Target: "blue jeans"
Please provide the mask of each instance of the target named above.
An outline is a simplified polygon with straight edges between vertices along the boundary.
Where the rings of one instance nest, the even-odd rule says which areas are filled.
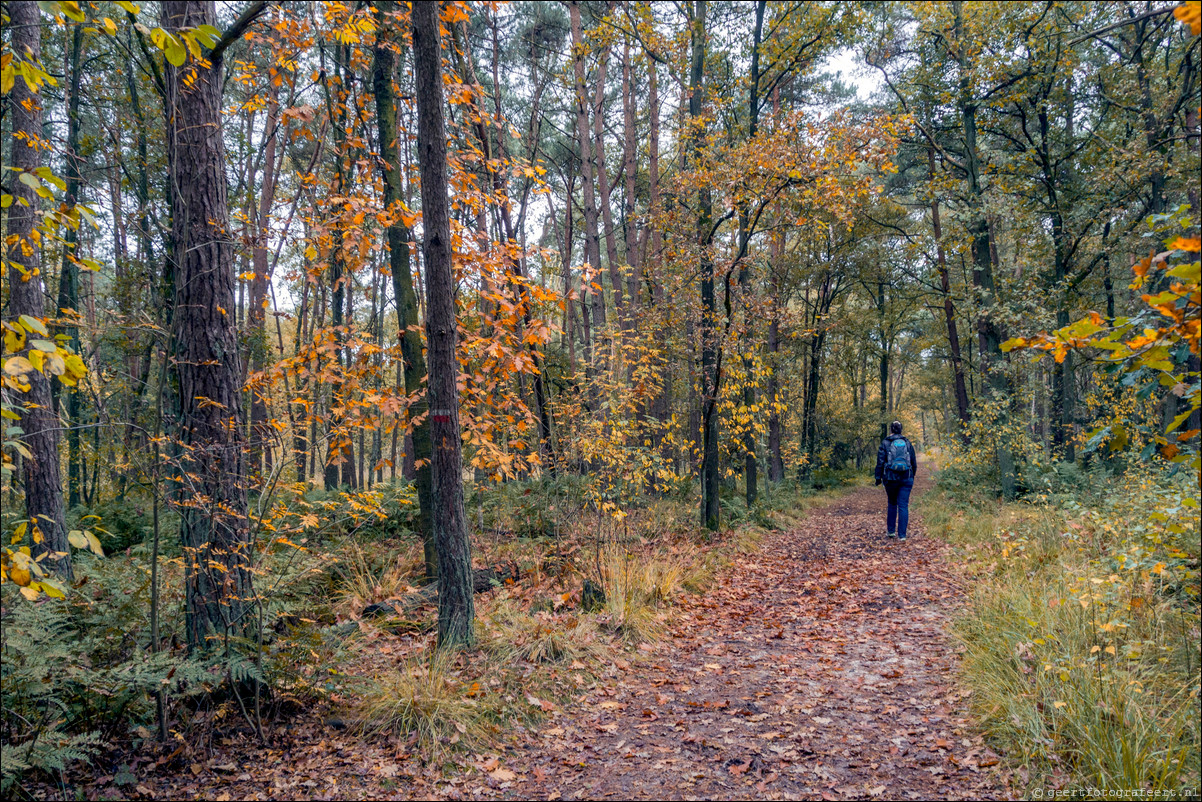
[[[907,536],[908,520],[908,504],[913,482],[912,477],[899,481],[884,481],[888,499],[887,520],[887,531],[891,533],[896,532],[899,539],[903,539]]]

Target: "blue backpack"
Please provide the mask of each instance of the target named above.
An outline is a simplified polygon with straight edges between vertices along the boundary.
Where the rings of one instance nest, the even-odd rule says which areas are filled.
[[[900,481],[909,477],[911,466],[908,441],[904,438],[898,437],[888,442],[886,446],[886,459],[884,471],[885,478],[894,481]]]

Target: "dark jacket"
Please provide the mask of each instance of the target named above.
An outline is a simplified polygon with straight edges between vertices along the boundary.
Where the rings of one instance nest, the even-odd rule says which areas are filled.
[[[887,449],[889,444],[894,440],[903,438],[903,435],[889,434],[882,442],[878,450],[878,456],[875,473],[875,478],[878,484],[885,479],[884,473],[887,457]],[[916,476],[917,466],[917,462],[916,453],[912,442],[907,440],[907,444],[909,448],[910,462],[910,473],[908,478],[912,480]]]

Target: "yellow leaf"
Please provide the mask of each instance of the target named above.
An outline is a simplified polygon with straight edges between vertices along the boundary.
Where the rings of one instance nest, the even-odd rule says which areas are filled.
[[[4,326],[4,344],[6,349],[11,353],[16,353],[20,351],[25,347],[26,337],[24,330],[6,325]]]
[[[97,537],[89,530],[85,530],[84,534],[87,540],[88,547],[92,552],[98,556],[103,557],[104,553],[101,545]]]
[[[14,565],[8,572],[11,580],[23,589],[30,584],[32,577],[30,571],[24,568],[20,567]],[[36,599],[36,592],[34,597]]]

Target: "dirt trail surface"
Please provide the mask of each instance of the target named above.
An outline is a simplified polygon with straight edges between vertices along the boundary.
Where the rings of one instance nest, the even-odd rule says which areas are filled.
[[[919,519],[911,518],[911,539],[904,543],[884,539],[884,491],[866,486],[810,511],[797,529],[768,533],[757,552],[736,559],[704,594],[683,596],[677,607],[669,637],[612,662],[575,698],[530,730],[518,727],[501,751],[488,759],[463,756],[457,760],[476,767],[441,775],[378,741],[366,741],[314,721],[275,732],[267,746],[225,740],[206,764],[136,789],[141,795],[158,798],[258,799],[437,798],[466,799],[919,799],[1002,798],[1007,795],[999,761],[970,730],[964,696],[955,686],[956,652],[946,632],[948,618],[964,595],[948,574],[940,544],[926,537]]]
[[[912,799],[997,798],[1006,796],[997,758],[970,732],[963,698],[954,685],[956,653],[944,629],[961,593],[947,576],[937,543],[923,535],[920,520],[911,519],[911,539],[903,543],[884,539],[884,491],[863,487],[809,514],[798,530],[771,533],[757,554],[738,559],[710,593],[685,599],[671,635],[641,664],[622,670],[575,709],[563,710],[543,727],[540,742],[506,758],[505,767],[519,775],[509,795],[523,798],[710,799],[739,798],[835,799],[854,798]]]

